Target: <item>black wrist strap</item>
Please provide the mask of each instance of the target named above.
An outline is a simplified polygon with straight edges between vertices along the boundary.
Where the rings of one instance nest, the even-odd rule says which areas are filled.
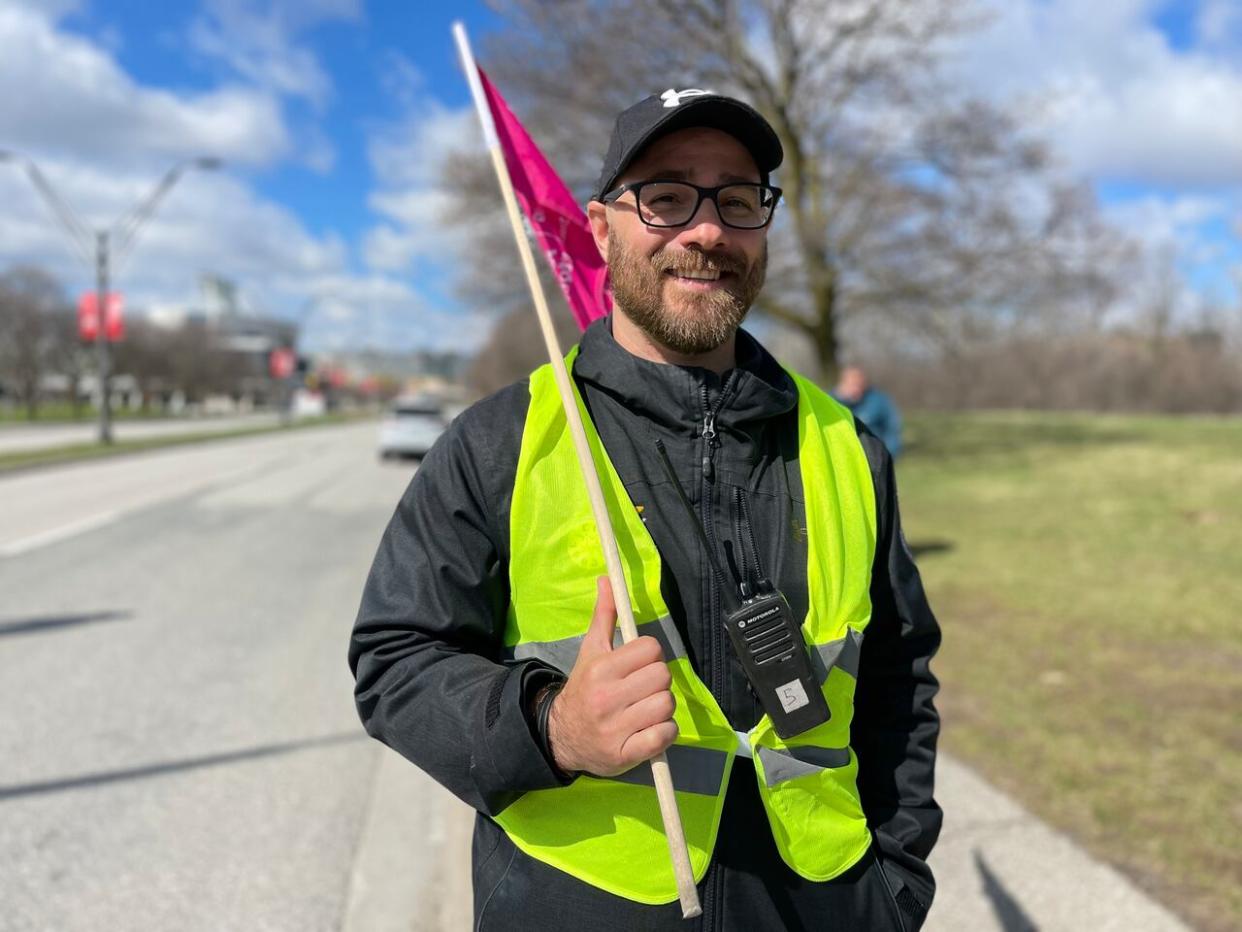
[[[566,772],[557,764],[550,746],[548,725],[551,707],[556,697],[566,684],[563,680],[547,686],[540,697],[535,712],[536,731],[540,747],[543,753],[556,775],[567,784],[573,780],[578,774],[574,772]]]

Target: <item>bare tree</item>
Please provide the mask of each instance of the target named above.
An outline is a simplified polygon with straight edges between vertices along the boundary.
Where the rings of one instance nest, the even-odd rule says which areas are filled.
[[[177,329],[167,333],[163,342],[171,381],[192,402],[201,402],[210,394],[234,394],[244,371],[239,355],[228,351],[220,345],[217,334],[207,325],[198,321],[189,321]]]
[[[49,360],[49,367],[66,379],[68,387],[66,393],[74,418],[81,417],[84,405],[81,394],[82,383],[86,376],[96,370],[97,358],[93,344],[80,338],[77,314],[74,308],[66,306],[53,311],[49,323],[51,334],[51,352]]]
[[[625,0],[519,0],[495,5],[508,26],[485,45],[484,64],[570,185],[586,200],[592,188],[615,113],[642,97],[669,87],[705,87],[740,95],[765,114],[779,135],[787,156],[778,176],[785,200],[773,230],[772,263],[759,310],[804,335],[814,347],[824,379],[832,376],[842,352],[843,327],[856,318],[877,318],[949,350],[1009,320],[1053,312],[1066,301],[1098,305],[1112,293],[1105,269],[1086,267],[1076,260],[1084,241],[1106,240],[1100,250],[1120,250],[1084,190],[1061,183],[1040,144],[1023,133],[1017,121],[987,104],[966,98],[941,76],[950,44],[982,20],[966,0]],[[469,218],[478,254],[494,274],[469,276],[466,294],[480,301],[503,302],[520,278],[497,273],[513,250],[501,246],[497,199],[482,160],[457,159],[445,179],[459,197],[450,215]]]
[[[51,372],[57,353],[57,342],[64,337],[56,326],[56,315],[65,313],[66,300],[60,285],[52,276],[40,269],[29,266],[18,266],[0,276],[0,378],[24,405],[28,419],[37,418],[43,379]]]
[[[547,361],[547,354],[533,308],[519,304],[503,314],[492,331],[487,342],[475,357],[466,375],[467,385],[476,397],[487,395],[528,374]],[[568,347],[577,340],[577,329],[575,323],[567,312],[553,314],[554,327],[562,347]]]
[[[153,400],[158,399],[161,408],[176,387],[171,347],[175,341],[175,332],[138,318],[127,322],[125,339],[113,347],[115,370],[134,379],[140,395],[142,411],[149,410]]]

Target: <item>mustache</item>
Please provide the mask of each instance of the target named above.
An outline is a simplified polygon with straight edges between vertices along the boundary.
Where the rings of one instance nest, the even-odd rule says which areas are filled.
[[[697,272],[707,272],[730,273],[740,276],[745,274],[748,267],[744,260],[724,253],[711,254],[689,251],[666,252],[662,251],[651,258],[652,264],[656,271],[662,273],[667,271],[676,273]]]

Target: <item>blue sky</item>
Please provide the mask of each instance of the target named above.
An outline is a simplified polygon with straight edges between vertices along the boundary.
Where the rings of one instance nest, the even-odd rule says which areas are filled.
[[[463,18],[476,40],[501,23],[482,3],[414,4],[392,0],[200,0],[155,4],[133,0],[0,0],[0,146],[29,155],[88,223],[105,224],[135,202],[176,160],[211,153],[227,159],[224,172],[187,174],[146,229],[119,278],[131,306],[164,317],[198,301],[201,274],[235,279],[250,306],[299,319],[312,348],[356,346],[472,348],[487,332],[487,314],[458,306],[450,290],[455,255],[470,244],[462,232],[447,235],[429,220],[442,202],[433,167],[445,154],[479,144],[449,29],[452,17]],[[993,13],[988,27],[962,41],[948,68],[967,90],[1005,102],[1031,102],[1030,117],[1070,173],[1091,181],[1109,216],[1156,256],[1172,255],[1180,276],[1179,311],[1188,320],[1209,306],[1242,307],[1242,4],[1232,0],[984,0]],[[30,261],[49,267],[75,293],[90,281],[26,181],[11,165],[1,165],[0,267]]]
[[[351,2],[337,5],[340,12],[306,28],[297,38],[312,54],[327,80],[326,91],[287,94],[285,116],[305,146],[328,144],[332,150],[331,169],[319,170],[294,160],[257,170],[248,177],[259,194],[294,207],[312,232],[320,234],[335,230],[351,240],[361,236],[374,219],[365,203],[373,178],[367,155],[368,130],[401,119],[413,97],[428,95],[455,109],[469,104],[469,93],[458,68],[450,27],[459,18],[478,36],[497,25],[496,16],[482,3],[416,4],[389,2],[355,7]],[[134,0],[112,0],[80,7],[61,22],[64,28],[88,41],[111,43],[117,63],[139,83],[174,90],[205,92],[234,77],[228,65],[197,50],[192,36],[203,15],[203,5],[175,1],[164,5]],[[399,61],[412,69],[401,74]]]

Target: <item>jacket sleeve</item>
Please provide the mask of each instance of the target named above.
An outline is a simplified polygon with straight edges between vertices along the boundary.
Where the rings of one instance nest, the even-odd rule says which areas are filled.
[[[368,733],[407,758],[472,807],[494,816],[524,791],[561,785],[537,742],[527,711],[534,692],[558,673],[535,662],[503,662],[499,656],[508,601],[507,572],[494,494],[497,478],[490,451],[510,440],[508,479],[511,486],[524,410],[514,415],[511,405],[483,404],[460,415],[424,459],[385,530],[366,583],[348,652],[358,712]]]
[[[931,904],[935,884],[926,860],[938,837],[943,816],[933,797],[935,754],[940,720],[933,703],[939,684],[928,666],[940,643],[940,629],[928,603],[916,565],[902,533],[892,460],[882,443],[861,427],[860,436],[872,467],[877,499],[877,547],[871,586],[872,612],[861,654],[851,742],[859,759],[858,785],[864,809],[887,867],[894,869],[909,891],[897,894],[900,905],[919,920]]]

